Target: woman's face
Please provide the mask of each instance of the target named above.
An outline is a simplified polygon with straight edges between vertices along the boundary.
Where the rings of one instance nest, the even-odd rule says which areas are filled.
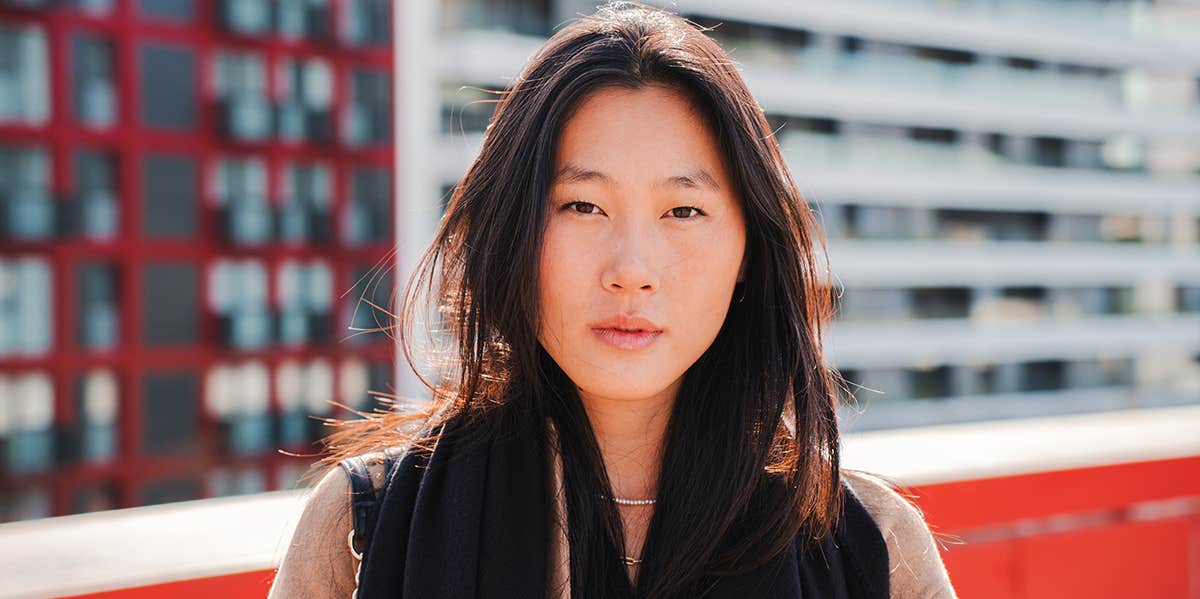
[[[587,96],[559,135],[540,268],[540,343],[580,390],[581,396],[620,400],[657,397],[673,400],[684,373],[712,344],[725,319],[736,282],[742,278],[746,236],[742,208],[712,133],[684,97],[666,87],[650,86],[636,90],[602,89]],[[658,332],[625,335],[613,329],[640,328]],[[645,318],[649,324],[619,318]]]

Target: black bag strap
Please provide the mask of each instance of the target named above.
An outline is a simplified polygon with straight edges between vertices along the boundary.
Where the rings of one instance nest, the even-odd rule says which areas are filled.
[[[362,456],[354,456],[343,460],[338,463],[347,472],[350,482],[354,531],[352,542],[354,551],[364,556],[369,549],[377,515],[380,496],[371,476],[366,459]],[[392,447],[384,450],[385,460],[385,481],[390,478],[393,468],[403,454],[401,449]]]

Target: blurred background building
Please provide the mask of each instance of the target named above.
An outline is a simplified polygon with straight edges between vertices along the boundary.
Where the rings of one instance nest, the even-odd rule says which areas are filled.
[[[292,487],[307,461],[279,454],[278,448],[308,455],[328,429],[317,420],[334,412],[329,400],[370,410],[367,389],[385,391],[391,379],[393,349],[385,334],[356,334],[347,327],[377,328],[365,298],[385,307],[392,288],[387,268],[392,245],[391,28],[386,0],[234,0],[219,2],[172,0],[4,1],[0,10],[0,520],[14,520]]]
[[[348,330],[381,326],[365,298],[385,308],[392,293],[388,259],[404,220],[393,199],[393,128],[425,115],[393,110],[394,91],[431,84],[442,118],[429,141],[435,172],[400,204],[439,207],[478,150],[496,95],[561,22],[593,11],[596,2],[577,0],[449,0],[439,3],[435,48],[395,72],[388,2],[360,0],[0,0],[0,521],[292,487],[306,463],[275,450],[310,453],[326,428],[311,416],[333,416],[328,400],[370,410],[369,390],[389,391],[394,354],[388,337]],[[703,24],[732,56],[770,120],[801,190],[820,213],[833,271],[845,293],[827,342],[831,361],[853,383],[842,414],[846,431],[1200,402],[1200,5],[1177,0],[1018,0],[789,2],[682,0],[658,3]]]

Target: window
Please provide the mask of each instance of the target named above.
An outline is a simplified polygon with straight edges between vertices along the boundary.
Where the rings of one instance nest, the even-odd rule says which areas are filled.
[[[442,11],[444,29],[480,29],[510,31],[521,34],[548,37],[552,32],[550,19],[552,10],[550,0],[470,0],[456,4],[455,10]]]
[[[278,429],[280,433],[279,444],[289,446],[317,440],[330,430],[312,416],[320,417],[329,413],[334,399],[333,380],[333,368],[326,360],[317,359],[307,362],[283,360],[275,371],[275,387],[280,406]]]
[[[273,340],[267,289],[268,283],[266,268],[260,260],[248,259],[241,260],[223,259],[216,262],[210,273],[209,296],[208,300],[210,307],[217,316],[220,342],[227,347],[238,349],[249,349],[263,347]]]
[[[332,305],[332,274],[327,264],[316,260],[305,264],[290,260],[283,262],[276,272],[279,304],[278,326],[279,342],[284,344],[301,345],[314,340],[326,340],[329,326],[329,318]]]
[[[318,164],[291,164],[284,169],[285,175],[282,182],[282,197],[278,211],[278,239],[287,242],[302,242],[306,241],[327,242],[331,239],[330,217],[331,195],[331,180],[329,168]]]
[[[144,376],[142,383],[142,455],[156,456],[166,454],[183,455],[193,453],[197,448],[199,415],[198,406],[198,380],[194,373],[186,371],[151,372]]]
[[[207,375],[205,410],[218,424],[218,446],[223,453],[241,455],[258,453],[268,450],[273,444],[269,406],[269,370],[262,362],[254,361],[236,365],[217,365]]]
[[[7,450],[0,463],[0,470],[14,474],[30,474],[43,472],[53,468],[55,461],[54,400],[54,387],[48,373],[34,371],[10,376],[0,374],[0,396],[7,400],[0,403],[0,414],[3,424],[0,428],[0,438],[6,442]]]
[[[77,380],[75,392],[75,417],[72,448],[76,454],[71,458],[86,463],[110,463],[116,458],[118,450],[118,413],[120,402],[119,386],[115,372],[105,369],[94,369]]]
[[[179,21],[186,21],[191,20],[193,13],[193,9],[191,0],[140,0],[141,13],[146,16],[156,18]]]
[[[116,120],[115,76],[112,44],[106,39],[91,35],[77,35],[72,37],[72,55],[74,74],[72,79],[74,111],[75,116],[80,122],[93,127],[104,128],[112,127]]]
[[[950,395],[950,368],[944,365],[935,367],[913,369],[908,372],[909,378],[909,388],[912,399],[941,399]]]
[[[195,161],[190,156],[161,154],[145,154],[142,160],[142,198],[144,231],[149,236],[190,236],[196,234],[196,201],[198,185]]]
[[[198,291],[196,267],[188,263],[171,263],[161,262],[146,265],[143,272],[143,333],[146,346],[164,346],[195,343],[197,339],[198,302],[197,297]]]
[[[345,340],[350,343],[357,344],[381,341],[386,339],[386,331],[391,324],[388,312],[394,312],[395,306],[391,305],[394,282],[394,272],[386,265],[372,266],[364,264],[356,264],[351,268],[352,286],[343,303],[343,315],[338,328],[338,342]]]
[[[92,264],[81,264],[76,267],[76,321],[77,341],[81,347],[95,351],[111,350],[118,344],[119,323],[118,279],[115,265],[94,263]]]
[[[226,242],[240,244],[260,244],[268,242],[273,237],[272,214],[267,197],[267,172],[265,163],[260,159],[223,159],[217,163],[214,191],[222,236]]]
[[[50,497],[48,492],[39,488],[32,488],[14,491],[6,491],[0,495],[0,521],[14,522],[46,517],[51,515]]]
[[[240,34],[263,35],[270,30],[272,23],[272,4],[266,0],[220,0],[217,4],[217,9],[220,21],[227,30]]]
[[[495,102],[490,99],[494,96],[481,90],[489,89],[486,84],[476,86],[444,86],[441,90],[441,132],[452,135],[461,135],[465,133],[484,133],[494,113]]]
[[[102,483],[84,487],[77,490],[72,494],[70,510],[72,514],[89,513],[119,508],[118,490],[114,483]]]
[[[245,468],[218,468],[209,474],[208,481],[211,496],[219,497],[259,493],[266,491],[266,481],[263,471],[259,468],[247,467]]]
[[[1065,362],[1061,360],[1045,360],[1028,362],[1021,364],[1022,374],[1022,391],[1051,391],[1065,388]]]
[[[271,111],[266,92],[266,67],[262,57],[254,53],[221,51],[216,57],[214,78],[218,100],[218,114],[222,130],[225,135],[239,140],[256,141],[269,138],[273,132]]]
[[[38,147],[0,147],[0,239],[41,240],[51,237],[55,232],[55,205],[50,194],[50,163],[48,154],[45,149]]]
[[[966,318],[970,313],[971,289],[964,287],[949,287],[947,288],[916,288],[910,290],[913,316],[917,318]]]
[[[168,479],[161,479],[144,484],[140,492],[139,505],[152,505],[192,500],[200,497],[200,483],[192,477],[175,477]]]
[[[332,100],[332,72],[327,62],[321,59],[298,60],[284,59],[277,63],[275,75],[279,94],[278,115],[278,134],[283,140],[294,141],[305,140],[326,143],[333,139]]]
[[[44,124],[49,117],[50,98],[49,93],[49,74],[46,35],[40,28],[35,26],[16,26],[2,25],[0,29],[0,122],[12,122],[34,125]]]
[[[1175,310],[1181,313],[1200,312],[1200,286],[1192,286],[1178,285],[1175,290]]]
[[[390,103],[391,94],[390,85],[390,77],[386,71],[359,69],[353,69],[350,78],[349,102],[345,116],[345,136],[347,144],[360,145],[385,144],[391,142]]]
[[[351,171],[349,194],[344,222],[343,239],[348,244],[357,245],[386,242],[393,238],[392,201],[391,176],[389,170],[382,168],[356,168]]]
[[[277,23],[278,31],[286,37],[293,38],[306,37],[317,41],[326,40],[330,37],[330,12],[328,0],[277,0]]]
[[[112,153],[90,150],[75,151],[75,192],[63,206],[64,212],[63,232],[94,240],[109,240],[116,237],[119,227],[115,180],[116,172],[116,159]]]
[[[195,58],[191,49],[162,44],[149,43],[141,45],[140,94],[142,123],[150,128],[191,130],[196,124]]]
[[[0,358],[7,356],[40,356],[50,351],[53,337],[53,304],[54,298],[51,266],[47,260],[39,257],[6,258],[0,255]]]
[[[363,45],[387,45],[390,39],[391,17],[388,8],[389,0],[348,0],[345,5],[343,38],[348,44]]]

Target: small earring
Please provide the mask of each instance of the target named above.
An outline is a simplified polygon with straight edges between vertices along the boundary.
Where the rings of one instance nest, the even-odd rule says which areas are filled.
[[[741,303],[745,298],[745,283],[739,282],[734,286],[740,288],[741,292],[735,303]]]

